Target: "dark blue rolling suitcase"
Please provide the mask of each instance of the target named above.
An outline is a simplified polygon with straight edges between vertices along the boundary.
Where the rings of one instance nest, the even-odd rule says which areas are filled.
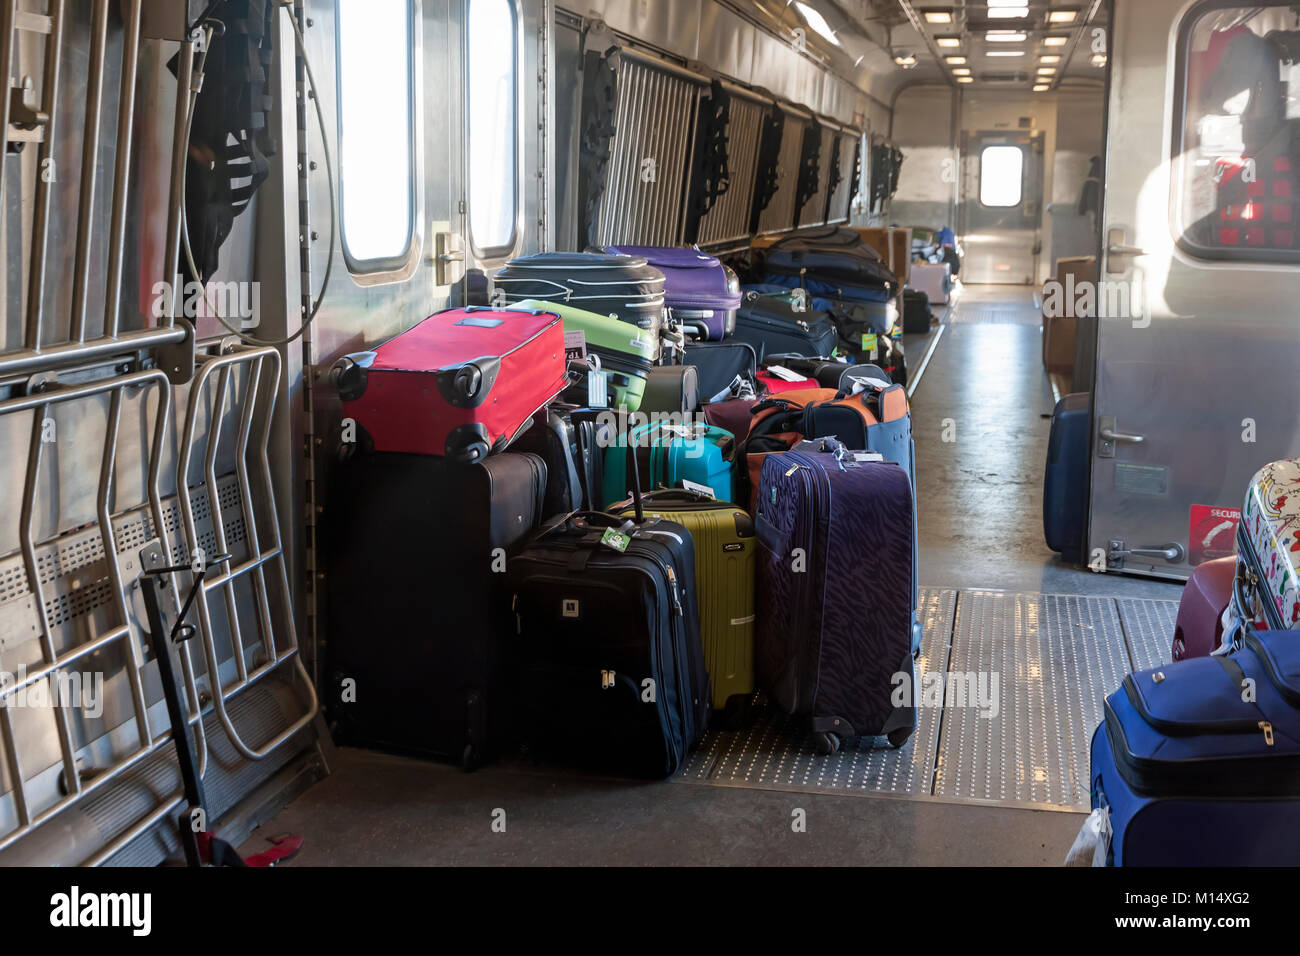
[[[901,748],[917,725],[911,693],[895,706],[896,675],[906,675],[907,690],[915,692],[911,636],[913,583],[913,507],[908,472],[894,463],[860,462],[837,441],[818,442],[832,452],[793,451],[769,455],[763,460],[755,521],[761,546],[757,575],[756,671],[761,688],[787,713],[810,720],[814,743],[822,754],[836,751],[842,743],[887,735],[891,745]]]
[[[1229,655],[1189,659],[1127,676],[1122,687],[1105,700],[1105,718],[1093,736],[1090,774],[1092,807],[1108,809],[1112,834],[1108,863],[1118,866],[1300,865],[1300,642],[1294,632],[1244,632],[1241,645]]]
[[[1083,561],[1082,554],[1089,474],[1090,410],[1090,397],[1088,393],[1075,393],[1063,397],[1056,405],[1052,419],[1043,489],[1043,517],[1045,538],[1049,548],[1071,561]]]

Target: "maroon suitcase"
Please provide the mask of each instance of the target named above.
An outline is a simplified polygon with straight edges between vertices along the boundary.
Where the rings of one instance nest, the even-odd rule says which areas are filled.
[[[1188,658],[1209,656],[1219,644],[1222,637],[1222,616],[1230,601],[1235,578],[1237,558],[1233,555],[1206,562],[1195,568],[1181,596],[1172,645],[1172,658],[1176,661]]]
[[[567,374],[562,320],[555,313],[472,308],[441,311],[369,352],[354,353],[339,360],[330,372],[343,404],[343,415],[360,425],[377,451],[437,455],[471,463],[508,444],[540,409],[556,398],[565,386]]]

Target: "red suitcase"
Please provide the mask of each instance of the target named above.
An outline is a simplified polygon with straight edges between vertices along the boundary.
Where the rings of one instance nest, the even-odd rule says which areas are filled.
[[[767,390],[768,395],[775,395],[786,391],[811,389],[820,387],[816,379],[805,378],[795,381],[785,379],[773,373],[768,369],[764,369],[757,372],[756,377],[760,385]]]
[[[470,463],[509,443],[542,407],[555,399],[566,385],[566,365],[562,319],[554,313],[472,308],[441,311],[369,352],[354,353],[338,360],[330,374],[343,402],[343,415],[360,425],[377,451],[438,455]]]
[[[1172,645],[1172,658],[1176,661],[1188,658],[1209,656],[1220,643],[1222,636],[1222,616],[1230,601],[1235,578],[1237,557],[1233,555],[1206,562],[1195,568],[1181,596]]]

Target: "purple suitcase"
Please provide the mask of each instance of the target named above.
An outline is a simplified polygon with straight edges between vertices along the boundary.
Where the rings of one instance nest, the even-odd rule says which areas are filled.
[[[761,546],[757,575],[756,667],[759,684],[784,712],[810,720],[814,746],[823,754],[836,752],[841,744],[886,735],[892,747],[902,747],[916,726],[915,687],[912,648],[913,509],[907,472],[894,463],[859,461],[834,440],[802,443],[793,451],[767,455],[762,467],[755,520]],[[894,704],[900,673],[907,676],[900,707]],[[812,447],[837,449],[831,452],[801,450]]]
[[[665,275],[665,305],[670,309],[675,320],[698,338],[718,341],[734,328],[735,312],[743,300],[736,274],[714,257],[693,248],[621,245],[604,247],[606,253],[641,257]]]

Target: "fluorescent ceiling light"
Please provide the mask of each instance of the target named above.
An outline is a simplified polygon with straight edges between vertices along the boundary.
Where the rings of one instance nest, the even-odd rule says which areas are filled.
[[[909,54],[899,55],[894,57],[894,61],[896,64],[905,68],[909,68],[914,66],[918,63],[915,55]]]
[[[1096,67],[1104,67],[1107,63],[1107,54],[1094,54],[1090,60],[1091,64]]]
[[[945,61],[952,66],[961,66],[967,64],[967,57],[963,55],[952,55],[945,57]]]
[[[985,33],[985,40],[988,42],[1023,42],[1027,39],[1027,35],[1023,32],[1013,31],[990,31]]]
[[[988,57],[1020,57],[1025,55],[1025,51],[1021,50],[999,50],[995,51],[989,51],[984,54]]]
[[[990,19],[1016,19],[1027,18],[1029,15],[1029,7],[990,7],[987,12]]]
[[[941,48],[956,48],[960,46],[961,42],[961,38],[957,36],[945,35],[936,37],[936,43]]]
[[[1050,86],[1046,84],[1041,84],[1033,86],[1033,92],[1044,92],[1049,90]]]
[[[1048,13],[1048,22],[1053,23],[1073,23],[1077,17],[1079,11],[1075,10],[1050,10]]]
[[[956,76],[967,76],[971,75],[971,70],[968,68],[953,68],[952,73]]]
[[[927,10],[922,12],[926,22],[934,24],[945,24],[953,22],[953,16],[951,10]]]
[[[794,5],[809,27],[825,39],[837,46],[841,45],[830,25],[819,12],[803,2],[796,1]]]
[[[1052,64],[1059,63],[1061,59],[1061,55],[1052,54],[1040,56],[1040,62],[1046,64]]]
[[[1069,39],[1067,36],[1046,36],[1043,42],[1045,47],[1061,47],[1067,44]]]
[[[968,84],[974,82],[973,78],[968,76],[957,77],[957,82],[963,84]]]
[[[1056,68],[1048,66],[1049,67],[1039,67],[1036,72],[1040,75],[1050,76],[1056,74]]]

